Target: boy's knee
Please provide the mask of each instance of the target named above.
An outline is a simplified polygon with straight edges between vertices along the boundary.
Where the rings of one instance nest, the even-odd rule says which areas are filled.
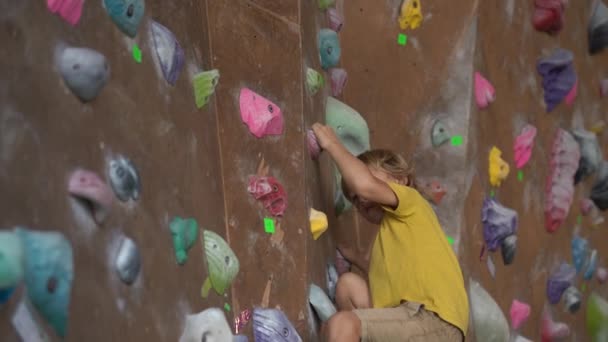
[[[348,273],[345,273],[340,276],[336,285],[336,289],[337,293],[338,291],[343,292],[353,288],[354,287],[358,286],[362,280],[359,276],[351,272],[346,272]]]
[[[327,341],[333,342],[334,341],[358,341],[361,333],[361,323],[358,317],[352,311],[343,311],[337,313],[331,317],[327,324]]]

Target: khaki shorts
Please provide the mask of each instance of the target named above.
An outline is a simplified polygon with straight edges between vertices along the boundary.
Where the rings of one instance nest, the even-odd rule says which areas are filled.
[[[352,310],[361,321],[362,333],[361,331],[362,342],[425,341],[452,342],[460,342],[464,340],[462,332],[456,327],[443,320],[435,313],[425,310],[421,304],[412,302],[408,302],[394,308],[378,309],[366,309]]]

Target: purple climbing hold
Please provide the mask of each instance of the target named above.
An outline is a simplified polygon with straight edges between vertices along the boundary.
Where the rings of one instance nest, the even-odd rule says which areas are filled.
[[[256,342],[301,342],[302,340],[289,320],[283,312],[277,309],[271,309],[255,308],[253,311],[253,334]]]
[[[567,263],[563,263],[552,273],[547,281],[547,296],[551,304],[557,304],[560,300],[564,291],[573,284],[572,283],[576,276],[576,269],[571,265]]]
[[[514,210],[504,207],[492,198],[486,198],[484,201],[482,211],[483,235],[489,251],[496,251],[505,238],[515,234],[517,230],[517,223],[518,221],[517,214]]]
[[[569,95],[577,83],[577,77],[573,65],[573,54],[568,50],[557,48],[550,56],[540,59],[537,64],[537,71],[543,78],[544,98],[547,112],[550,112]]]
[[[167,82],[174,86],[184,64],[184,52],[182,48],[173,33],[169,29],[157,22],[152,20],[150,26],[150,34],[152,38],[154,49],[160,65],[163,74]]]

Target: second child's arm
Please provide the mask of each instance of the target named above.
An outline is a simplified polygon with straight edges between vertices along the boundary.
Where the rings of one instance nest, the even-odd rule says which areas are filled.
[[[312,127],[321,148],[328,152],[336,164],[348,188],[358,196],[370,201],[395,209],[398,205],[398,198],[389,186],[383,181],[375,177],[364,163],[351,154],[340,142],[331,127],[316,123]]]

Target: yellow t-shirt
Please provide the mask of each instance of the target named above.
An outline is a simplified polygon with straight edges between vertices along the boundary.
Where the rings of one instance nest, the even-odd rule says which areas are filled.
[[[457,259],[451,248],[431,206],[414,188],[392,183],[389,185],[399,200],[398,206],[395,210],[384,207],[385,213],[380,229],[373,246],[370,263],[369,276],[370,288],[374,308],[396,307],[404,300],[423,304],[426,309],[436,313],[444,320],[456,326],[466,335],[468,325],[469,313],[468,299],[461,270]]]

